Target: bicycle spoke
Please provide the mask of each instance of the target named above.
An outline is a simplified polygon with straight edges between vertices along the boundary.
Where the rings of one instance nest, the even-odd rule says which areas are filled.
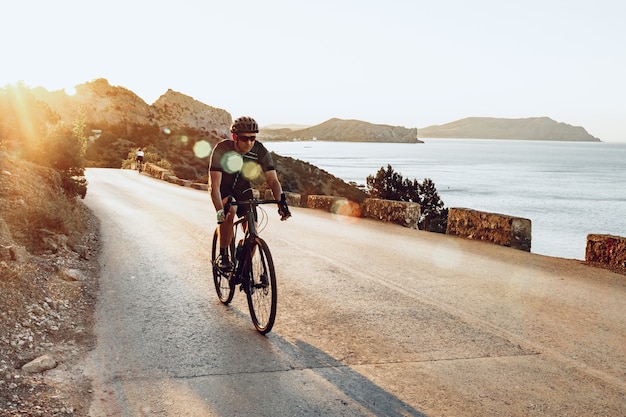
[[[249,308],[253,322],[258,331],[264,334],[270,331],[275,321],[277,297],[276,282],[273,262],[268,248],[265,242],[261,239],[257,238],[251,252],[252,253],[248,267],[248,271],[250,282],[247,294]]]
[[[212,248],[211,263],[214,282],[215,287],[218,298],[222,303],[227,304],[231,302],[234,295],[234,286],[229,279],[229,276],[220,270],[217,264],[219,253],[219,239],[217,229],[214,234]],[[231,244],[229,250],[232,254],[234,251]]]

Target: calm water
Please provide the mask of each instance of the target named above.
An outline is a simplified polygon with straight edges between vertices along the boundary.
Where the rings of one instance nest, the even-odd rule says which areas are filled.
[[[626,143],[585,143],[573,142],[435,139],[425,139],[423,144],[340,143],[330,142],[265,142],[267,147],[281,155],[293,157],[313,164],[344,180],[365,184],[366,178],[389,164],[405,178],[422,180],[427,177],[432,179],[446,207],[463,207],[527,218],[532,221],[532,253],[584,260],[587,233],[611,234],[626,237]]]

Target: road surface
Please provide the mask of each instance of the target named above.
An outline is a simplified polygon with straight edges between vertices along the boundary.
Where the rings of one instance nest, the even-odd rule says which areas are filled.
[[[258,335],[251,322],[243,293],[237,293],[231,306],[222,306],[215,295],[208,258],[216,218],[207,192],[173,185],[129,170],[87,169],[89,189],[85,202],[101,220],[102,240],[100,291],[96,314],[97,345],[85,367],[95,382],[91,416],[610,416],[626,415],[626,277],[583,265],[578,261],[552,258],[480,242],[414,230],[370,220],[337,216],[314,209],[292,208],[293,218],[281,223],[274,206],[267,206],[267,224],[262,233],[275,259],[279,294],[277,322],[268,336]]]

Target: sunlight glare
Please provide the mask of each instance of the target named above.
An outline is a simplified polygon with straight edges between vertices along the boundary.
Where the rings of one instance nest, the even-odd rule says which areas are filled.
[[[199,140],[201,141],[196,142],[193,147],[193,151],[196,157],[200,158],[204,158],[209,156],[211,152],[211,146],[208,142],[204,140]]]
[[[453,240],[454,239],[450,239],[450,242],[446,242],[446,245],[439,245],[433,249],[433,253],[431,258],[435,264],[439,267],[443,269],[452,269],[458,267],[458,265],[462,265],[462,254],[463,252]]]
[[[241,171],[243,164],[243,158],[239,153],[235,152],[227,152],[223,157],[221,163],[224,170],[228,173],[233,173]]]
[[[258,163],[251,161],[244,163],[242,171],[242,175],[247,179],[249,180],[253,180],[257,178],[261,175],[262,171],[261,167]]]
[[[362,211],[360,205],[352,201],[345,199],[339,199],[333,203],[330,212],[338,216],[336,218],[344,222],[349,223],[353,223],[357,222],[362,215]]]

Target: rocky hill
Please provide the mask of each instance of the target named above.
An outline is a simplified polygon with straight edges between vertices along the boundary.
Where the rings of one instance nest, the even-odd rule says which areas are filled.
[[[188,96],[169,89],[166,93],[161,96],[152,106],[157,113],[156,118],[157,123],[161,126],[171,128],[179,128],[190,127],[200,131],[209,132],[213,131],[221,138],[229,137],[230,133],[230,126],[232,122],[232,117],[227,111],[207,105]]]
[[[195,180],[207,175],[207,155],[199,155],[192,150],[197,141],[205,141],[213,145],[228,136],[232,117],[227,111],[210,106],[184,94],[169,90],[162,95],[151,105],[144,102],[139,96],[123,87],[111,86],[106,79],[98,79],[76,86],[76,94],[68,95],[64,90],[50,92],[43,88],[32,89],[32,94],[39,101],[45,103],[58,118],[48,121],[48,130],[52,132],[58,119],[67,126],[71,126],[78,120],[83,120],[90,137],[86,152],[87,166],[120,168],[125,160],[139,147],[145,148],[148,159],[152,158],[151,162],[167,161],[172,169],[182,178]]]
[[[301,204],[305,206],[309,195],[321,195],[345,197],[350,200],[361,204],[367,196],[356,184],[351,183],[349,184],[327,172],[309,163],[289,157],[282,156],[272,153],[281,184],[286,191],[296,192],[300,194],[302,199]],[[372,171],[372,176],[376,173]],[[364,183],[367,178],[363,178]]]
[[[419,137],[424,138],[461,138],[484,139],[506,139],[529,140],[568,141],[577,141],[597,142],[601,140],[590,135],[583,127],[570,125],[555,121],[547,117],[524,118],[516,119],[480,117],[470,117],[442,125],[436,125],[419,129]]]
[[[131,91],[119,86],[111,86],[106,79],[99,79],[76,86],[76,95],[68,95],[62,90],[50,92],[40,87],[32,90],[33,94],[57,113],[66,124],[70,124],[75,121],[81,108],[84,112],[87,124],[95,130],[105,126],[156,126],[162,129],[166,128],[173,130],[177,128],[192,129],[200,132],[211,133],[222,138],[228,137],[232,117],[227,111],[210,106],[181,93],[176,92],[170,89],[151,105],[144,102],[141,98]]]
[[[31,90],[37,104],[31,105],[50,109],[41,117],[50,132],[59,121],[68,126],[72,126],[82,113],[85,119],[86,130],[94,133],[87,145],[86,154],[87,166],[119,168],[130,163],[136,149],[141,146],[146,152],[147,162],[156,163],[167,161],[167,170],[172,170],[181,179],[207,182],[208,166],[208,154],[199,155],[193,148],[197,141],[206,141],[213,145],[219,141],[230,136],[231,115],[226,111],[209,106],[190,97],[170,89],[150,106],[132,92],[122,87],[112,87],[104,78],[77,86],[76,95],[68,95],[63,91],[50,92],[42,88]],[[301,194],[304,200],[309,194],[321,194],[346,197],[359,202],[366,196],[357,187],[309,164],[292,158],[273,155],[285,190]]]
[[[313,140],[330,141],[361,142],[419,143],[420,142],[417,138],[417,128],[407,128],[400,126],[395,126],[375,124],[357,120],[346,120],[334,118],[318,125],[296,130],[288,128],[275,129],[261,128],[259,135],[260,140],[271,141]]]

